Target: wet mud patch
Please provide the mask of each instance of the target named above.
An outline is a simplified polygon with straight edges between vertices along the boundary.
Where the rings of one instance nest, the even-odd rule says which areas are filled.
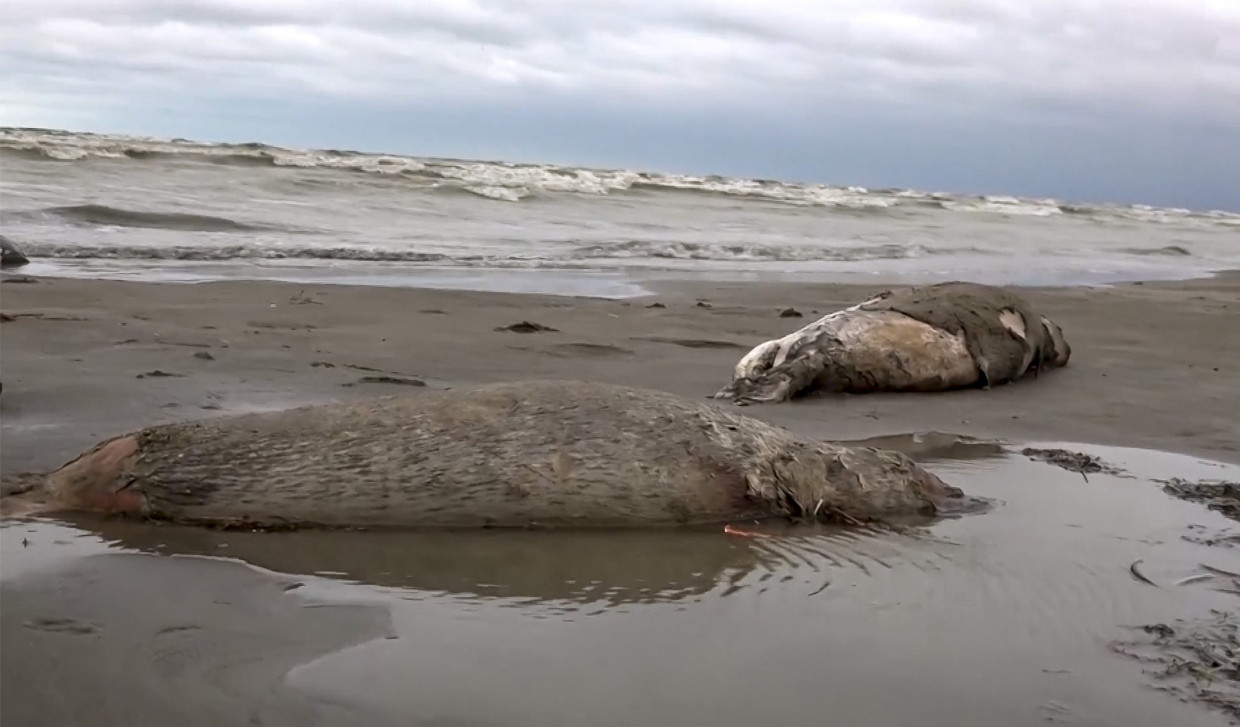
[[[1123,470],[1107,463],[1095,455],[1056,448],[1045,449],[1041,448],[1026,447],[1021,450],[1021,454],[1033,460],[1042,462],[1056,466],[1071,472],[1076,472],[1085,476],[1089,474],[1096,474],[1121,475],[1125,474]]]
[[[1142,635],[1135,639],[1112,642],[1111,649],[1117,653],[1144,664],[1144,672],[1155,679],[1154,689],[1167,692],[1184,701],[1202,704],[1226,714],[1233,724],[1240,724],[1240,639],[1235,611],[1213,610],[1208,618],[1143,625],[1135,629]]]
[[[1178,477],[1160,481],[1165,492],[1179,499],[1200,503],[1232,520],[1240,521],[1240,483],[1217,480],[1205,480],[1194,482]]]
[[[214,558],[158,557],[122,552],[87,534],[44,524],[27,534],[36,544],[14,558],[12,525],[0,530],[4,543],[4,574],[0,581],[0,633],[4,641],[3,671],[5,691],[0,720],[6,725],[90,724],[105,727],[146,723],[202,727],[213,724],[340,724],[326,719],[320,706],[283,686],[287,671],[316,657],[392,633],[388,614],[381,605],[333,602],[330,593],[285,592],[289,579],[238,562]],[[361,714],[356,724],[381,725]]]

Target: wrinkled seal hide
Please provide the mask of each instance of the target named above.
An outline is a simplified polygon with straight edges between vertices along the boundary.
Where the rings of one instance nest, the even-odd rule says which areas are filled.
[[[784,337],[758,345],[738,361],[730,383],[713,396],[740,404],[780,402],[810,393],[931,392],[975,386],[984,387],[1014,381],[1031,372],[1035,377],[1043,367],[1064,367],[1072,353],[1060,327],[1020,297],[1006,288],[963,282],[950,282],[885,292],[852,307],[829,314]]]
[[[851,523],[975,510],[983,501],[970,498],[896,451],[802,440],[782,429],[716,405],[661,392],[574,381],[530,381],[381,398],[156,426],[106,440],[50,474],[14,476],[6,511],[16,515],[64,511],[107,513],[218,527],[640,527],[690,525],[778,517]]]

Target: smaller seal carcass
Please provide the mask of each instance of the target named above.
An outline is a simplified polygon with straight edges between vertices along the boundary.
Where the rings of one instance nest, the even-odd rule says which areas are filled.
[[[745,355],[734,368],[732,381],[713,396],[740,404],[781,402],[810,393],[931,392],[977,386],[984,387],[1014,381],[1030,373],[1036,376],[1042,368],[1066,366],[1072,352],[1059,326],[1007,288],[957,281],[887,291],[859,304],[829,314],[784,337],[762,343]]]

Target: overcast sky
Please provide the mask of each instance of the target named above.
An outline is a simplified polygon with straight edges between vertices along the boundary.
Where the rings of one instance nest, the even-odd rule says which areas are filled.
[[[1240,210],[1240,0],[6,0],[0,34],[0,123],[290,145],[752,176],[880,187],[889,186]]]

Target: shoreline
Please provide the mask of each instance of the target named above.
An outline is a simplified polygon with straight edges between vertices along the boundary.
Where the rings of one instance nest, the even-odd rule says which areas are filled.
[[[771,272],[736,266],[697,268],[694,260],[668,261],[685,265],[658,269],[639,266],[557,267],[419,265],[396,265],[356,260],[246,260],[155,260],[35,258],[27,265],[4,274],[67,280],[106,280],[122,282],[165,284],[265,283],[509,293],[622,300],[642,298],[676,286],[721,283],[756,285],[803,285],[884,286],[921,285],[952,279],[1023,288],[1104,287],[1142,282],[1182,282],[1215,278],[1235,271],[1225,265],[1193,267],[1169,267],[1153,263],[1101,270],[1083,270],[1074,264],[1062,269],[1035,260],[1022,267],[973,268],[943,271],[925,270],[925,259],[916,258],[833,263],[833,271],[816,270],[785,262],[783,271]],[[876,264],[896,266],[875,269]]]
[[[665,390],[691,397],[707,397],[726,383],[737,359],[757,343],[789,333],[820,314],[853,304],[886,285],[675,281],[651,282],[649,295],[624,299],[478,291],[242,281],[178,284],[35,277],[8,274],[3,283],[3,353],[4,472],[51,466],[109,435],[159,422],[406,391],[421,385],[438,388],[525,378],[584,378]],[[1240,389],[1240,341],[1228,334],[1240,303],[1240,271],[1205,278],[1068,287],[1021,287],[1023,294],[1063,326],[1074,354],[1067,369],[986,391],[819,397],[747,408],[746,413],[822,439],[852,439],[929,430],[1012,439],[1062,440],[1156,449],[1240,462],[1240,437],[1227,394]],[[554,332],[526,334],[495,330],[525,320],[556,328]],[[805,317],[780,318],[780,311],[791,306]]]

